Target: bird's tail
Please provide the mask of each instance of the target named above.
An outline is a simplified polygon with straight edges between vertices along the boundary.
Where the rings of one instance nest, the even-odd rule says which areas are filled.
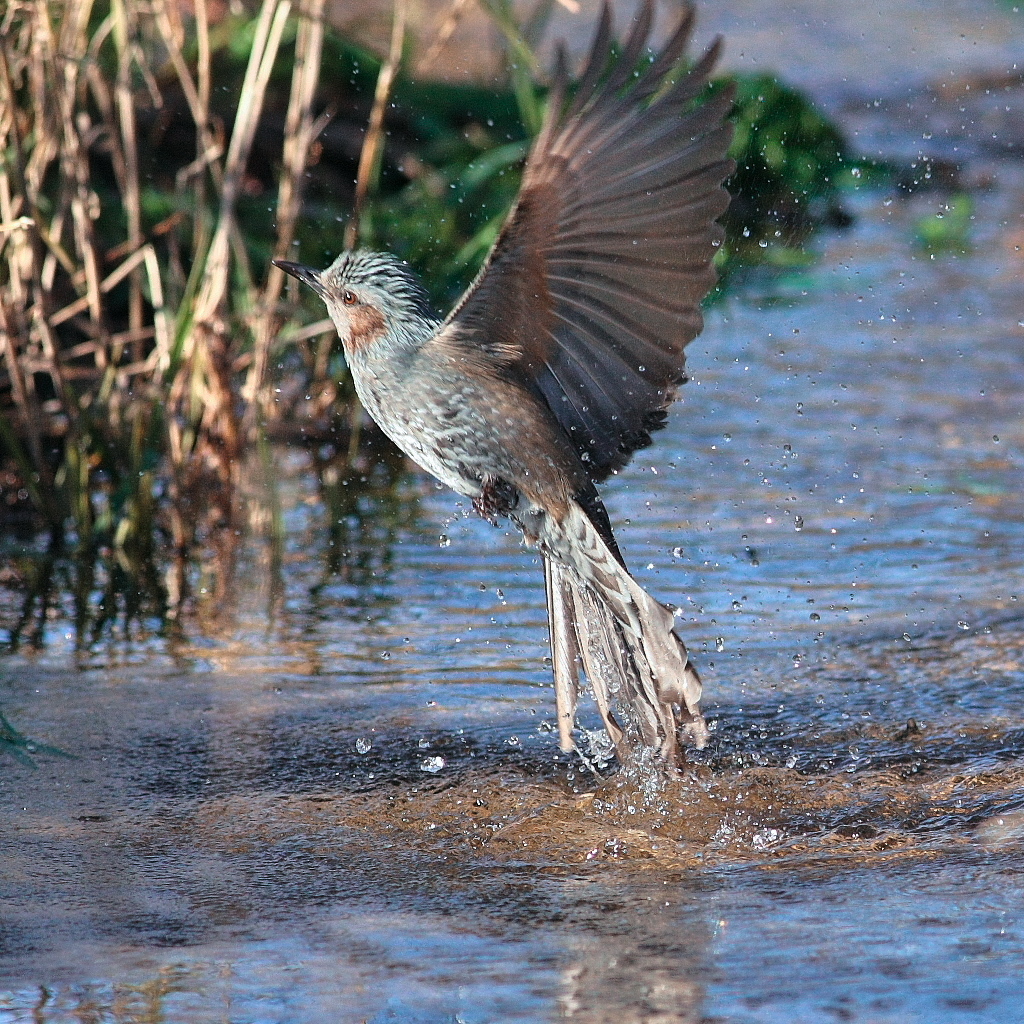
[[[699,707],[702,682],[689,660],[685,647],[673,630],[673,614],[641,588],[617,559],[582,508],[573,504],[556,531],[549,527],[542,538],[560,742],[563,750],[573,749],[572,731],[583,672],[589,683],[608,732],[622,759],[638,747],[656,748],[667,762],[675,759],[678,732],[702,748],[708,735]]]

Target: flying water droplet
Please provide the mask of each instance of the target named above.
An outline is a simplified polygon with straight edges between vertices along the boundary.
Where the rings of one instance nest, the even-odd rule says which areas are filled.
[[[961,630],[968,630],[970,627],[968,622],[963,620],[959,620],[957,624]]]
[[[804,521],[803,517],[798,515],[794,517],[794,527],[796,532],[801,532],[804,525]]]
[[[717,653],[723,653],[725,649],[725,641],[724,637],[717,637],[715,643]]]
[[[451,545],[451,541],[449,537],[445,534],[441,534],[439,537],[439,548],[446,548]]]
[[[357,753],[363,755],[369,752],[372,746],[372,744],[370,740],[364,737],[360,737],[356,739],[354,746]]]
[[[420,770],[431,774],[435,774],[441,771],[445,766],[446,762],[444,758],[440,756],[435,756],[424,759],[420,764]]]

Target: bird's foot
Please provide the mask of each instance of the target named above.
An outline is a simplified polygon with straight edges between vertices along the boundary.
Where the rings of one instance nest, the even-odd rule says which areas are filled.
[[[512,483],[497,476],[487,475],[482,479],[480,495],[472,499],[473,508],[482,517],[496,527],[500,525],[497,517],[510,515],[518,505],[520,495]]]

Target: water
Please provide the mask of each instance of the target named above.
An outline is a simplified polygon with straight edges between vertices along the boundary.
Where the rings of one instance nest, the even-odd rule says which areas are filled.
[[[716,311],[690,353],[690,381],[665,433],[606,489],[621,545],[642,583],[681,607],[680,628],[704,674],[713,739],[680,779],[650,793],[622,776],[598,775],[556,749],[539,565],[511,536],[476,519],[422,476],[379,477],[326,504],[301,454],[277,452],[287,541],[279,552],[265,537],[266,495],[253,483],[253,521],[230,574],[213,561],[198,574],[196,599],[180,628],[160,631],[144,611],[78,646],[71,598],[31,615],[41,640],[0,662],[3,712],[29,736],[77,755],[75,761],[37,754],[35,769],[3,761],[0,1022],[511,1021],[1019,1021],[1024,942],[1021,854],[1024,841],[1024,584],[1023,255],[1024,167],[969,131],[935,141],[962,147],[974,206],[967,251],[929,253],[914,242],[920,224],[948,195],[861,190],[850,197],[856,228],[820,239],[818,263],[780,278],[753,279]],[[892,105],[841,111],[867,146],[908,147],[909,130]],[[12,562],[0,590],[0,628],[16,629],[24,600]]]

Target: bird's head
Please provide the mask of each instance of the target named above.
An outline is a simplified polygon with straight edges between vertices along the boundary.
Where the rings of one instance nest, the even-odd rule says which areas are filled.
[[[323,299],[349,357],[381,340],[397,345],[417,346],[433,333],[440,320],[431,307],[425,289],[407,265],[390,254],[357,250],[343,253],[323,272],[303,265],[281,260],[273,261],[280,269],[312,287]]]

